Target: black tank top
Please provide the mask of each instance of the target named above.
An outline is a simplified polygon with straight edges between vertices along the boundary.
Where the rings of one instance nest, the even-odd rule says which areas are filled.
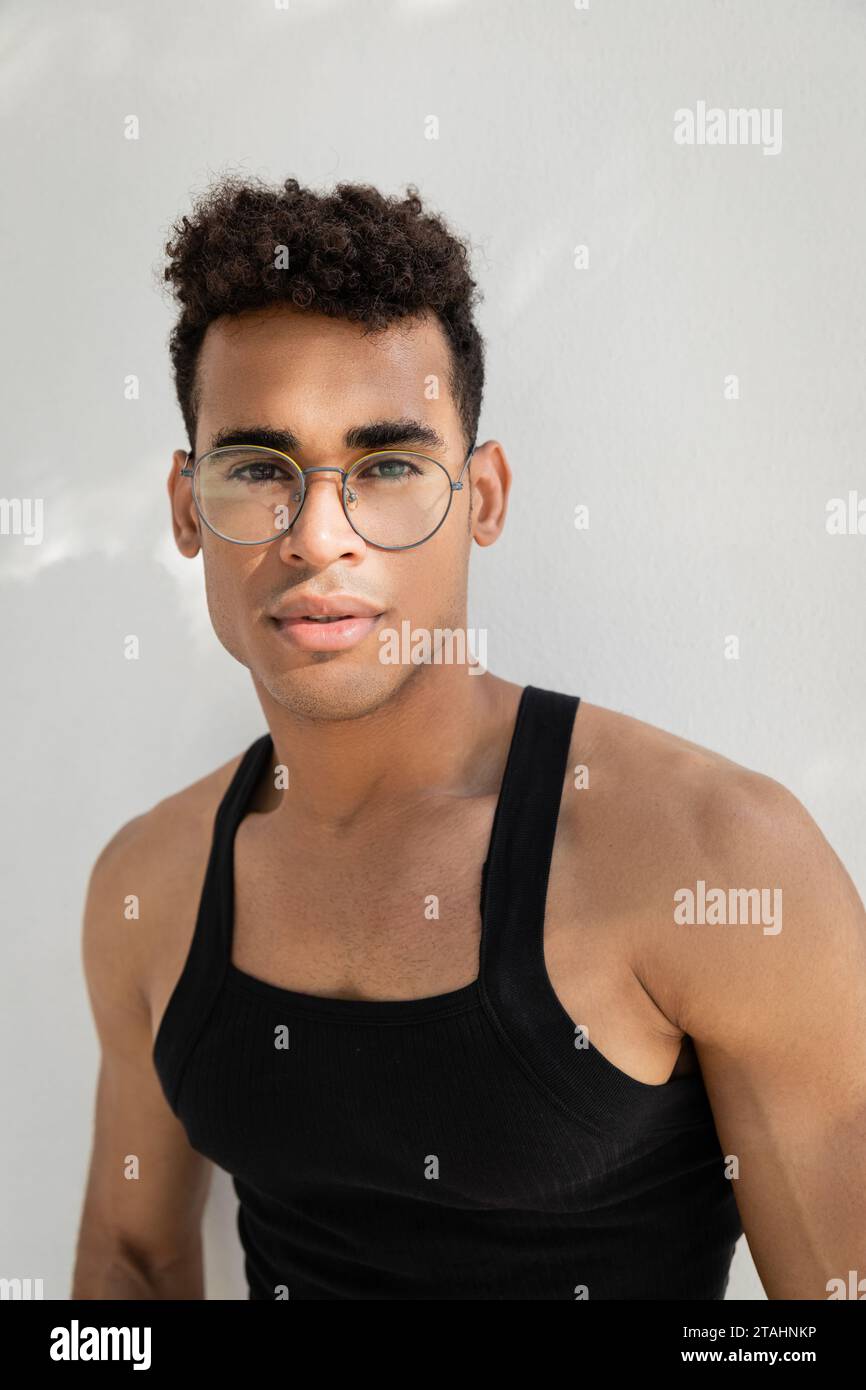
[[[319,997],[271,985],[232,964],[234,835],[274,749],[267,733],[249,747],[219,805],[193,940],[154,1043],[154,1062],[165,1095],[193,1147],[232,1175],[250,1299],[722,1299],[741,1224],[700,1072],[652,1086],[632,1078],[607,1060],[576,1027],[552,988],[542,950],[548,875],[578,698],[528,685],[522,693],[482,873],[480,971],[473,983],[434,997],[380,1001]]]

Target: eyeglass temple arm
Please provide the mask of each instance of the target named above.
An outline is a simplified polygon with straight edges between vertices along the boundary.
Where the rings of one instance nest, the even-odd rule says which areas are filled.
[[[457,480],[452,482],[451,486],[453,491],[462,490],[463,486],[462,477],[474,454],[476,447],[476,443],[474,440],[470,449]]]

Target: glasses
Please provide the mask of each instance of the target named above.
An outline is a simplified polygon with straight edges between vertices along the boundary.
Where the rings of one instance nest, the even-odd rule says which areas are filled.
[[[345,470],[328,466],[303,469],[287,455],[269,447],[253,445],[219,447],[195,459],[189,454],[180,476],[191,477],[195,502],[200,518],[214,534],[234,544],[265,544],[285,534],[298,519],[307,493],[307,475],[328,472],[340,474],[342,507],[350,526],[362,539],[380,549],[397,550],[412,548],[430,539],[446,520],[454,492],[463,489],[462,477],[477,447],[473,443],[455,482],[442,462],[413,451],[380,450],[366,455]]]

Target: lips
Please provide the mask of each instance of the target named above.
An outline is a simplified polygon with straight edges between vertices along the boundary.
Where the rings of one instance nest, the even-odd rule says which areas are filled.
[[[323,619],[306,615],[270,619],[280,638],[301,650],[324,652],[336,652],[354,647],[373,634],[383,614],[358,614],[346,616],[335,614],[323,615]]]
[[[311,621],[322,620],[319,625],[326,626],[328,621],[338,621],[350,618],[368,618],[380,616],[383,610],[371,601],[346,594],[312,595],[288,597],[269,615],[278,622]]]

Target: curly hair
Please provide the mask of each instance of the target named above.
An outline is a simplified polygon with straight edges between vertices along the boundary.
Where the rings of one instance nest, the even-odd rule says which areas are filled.
[[[483,391],[484,342],[472,319],[474,304],[483,297],[469,273],[469,248],[439,218],[424,209],[416,187],[408,184],[405,198],[387,197],[370,185],[339,183],[333,192],[320,193],[301,187],[294,177],[274,188],[255,177],[225,176],[194,204],[192,217],[184,216],[172,225],[163,279],[169,282],[181,312],[168,340],[177,396],[193,451],[200,402],[195,378],[198,355],[208,325],[219,316],[286,303],[297,308],[362,323],[370,333],[429,310],[438,315],[450,349],[449,385],[468,444],[476,438]],[[279,268],[279,248],[287,248],[288,268]]]

